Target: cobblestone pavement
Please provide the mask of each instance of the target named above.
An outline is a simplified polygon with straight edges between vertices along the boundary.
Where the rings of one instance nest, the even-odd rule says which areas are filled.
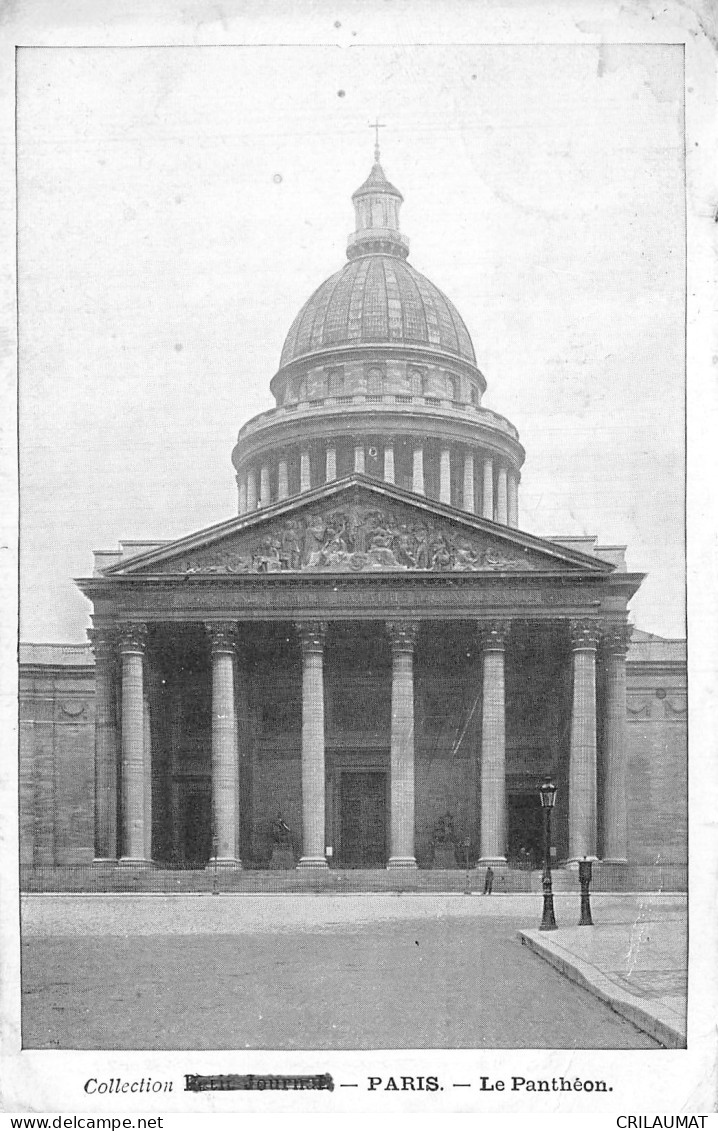
[[[517,930],[538,923],[542,904],[538,896],[301,896],[213,897],[26,897],[23,902],[23,1044],[35,1048],[461,1048],[659,1048],[659,1044],[521,945]],[[653,910],[656,899],[666,915],[681,915],[681,900],[653,897],[600,897],[596,898],[594,915],[617,924]],[[556,917],[575,920],[576,897],[556,897]]]

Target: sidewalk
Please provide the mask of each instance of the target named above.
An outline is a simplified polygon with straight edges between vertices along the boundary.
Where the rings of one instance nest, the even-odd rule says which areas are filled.
[[[678,896],[666,901],[627,895],[611,902],[610,915],[604,916],[600,898],[592,898],[594,927],[564,926],[561,917],[557,931],[522,930],[518,932],[521,941],[567,977],[610,1005],[614,1010],[669,1048],[686,1048],[687,958],[687,925],[685,900]]]

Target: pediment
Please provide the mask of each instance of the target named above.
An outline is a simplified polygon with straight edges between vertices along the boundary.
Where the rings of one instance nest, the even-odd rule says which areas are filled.
[[[192,535],[109,568],[106,575],[169,574],[185,576],[311,573],[374,573],[420,571],[446,573],[514,573],[557,570],[612,572],[612,565],[520,532],[424,499],[392,486],[352,477],[258,512]]]

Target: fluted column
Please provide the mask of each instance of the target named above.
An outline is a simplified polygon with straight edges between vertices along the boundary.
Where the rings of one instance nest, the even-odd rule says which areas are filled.
[[[422,445],[413,448],[412,483],[412,489],[414,493],[425,495],[424,465],[424,453]]]
[[[473,452],[467,451],[464,458],[463,495],[463,509],[470,513],[475,513],[475,508],[474,457]]]
[[[120,625],[119,640],[122,675],[122,804],[123,842],[122,863],[131,864],[146,862],[146,773],[144,687],[144,661],[147,633],[145,624]]]
[[[354,448],[354,471],[363,474],[365,473],[365,449],[363,444],[356,444]]]
[[[519,523],[518,518],[518,477],[514,472],[510,472],[508,479],[508,525],[513,528],[518,528]]]
[[[289,491],[288,462],[286,458],[283,458],[278,461],[278,500],[282,500],[288,497]]]
[[[507,469],[504,465],[500,465],[498,469],[497,486],[497,512],[496,521],[505,525],[508,525],[508,486]]]
[[[152,859],[152,828],[153,812],[152,779],[152,748],[151,723],[150,673],[146,672],[143,689],[143,727],[144,761],[144,854],[146,859]]]
[[[574,861],[586,857],[596,859],[596,703],[595,664],[598,635],[597,623],[587,620],[570,621],[572,648],[573,686],[570,743],[569,784],[569,860]]]
[[[117,802],[118,756],[115,704],[116,666],[115,639],[112,631],[104,629],[92,629],[88,632],[95,655],[95,826],[94,855],[97,862],[117,860]]]
[[[440,454],[440,502],[450,504],[451,502],[451,454],[449,448],[442,448]]]
[[[237,476],[238,488],[238,511],[239,515],[245,514],[247,510],[247,488],[246,477],[242,474]]]
[[[607,629],[602,640],[606,667],[606,691],[604,749],[603,832],[603,860],[608,863],[627,863],[627,846],[626,778],[627,772],[626,694],[626,654],[630,641],[632,629],[630,625],[618,624]]]
[[[415,805],[413,657],[419,622],[398,621],[386,623],[391,642],[392,660],[390,800],[391,824],[391,843],[389,867],[416,868],[414,849]]]
[[[483,462],[482,510],[482,517],[493,520],[494,516],[493,489],[493,461],[486,457]]]
[[[481,636],[483,663],[482,681],[483,685],[481,747],[481,819],[480,838],[481,852],[479,864],[502,864],[506,862],[506,808],[505,703],[505,644],[510,625],[508,621],[497,621],[482,627]]]
[[[270,470],[268,465],[262,465],[260,473],[260,496],[259,503],[260,507],[265,507],[269,505],[271,501],[270,474]]]
[[[310,454],[308,449],[303,449],[300,454],[300,491],[303,492],[310,490],[311,486],[311,473]]]
[[[326,868],[325,845],[325,755],[323,657],[326,624],[322,622],[304,622],[296,625],[301,637],[302,667],[302,788],[303,840],[302,855],[298,864],[298,868]]]
[[[239,844],[239,779],[235,684],[235,670],[236,625],[232,622],[218,622],[205,625],[210,641],[212,676],[212,744],[211,761],[212,773],[213,863],[223,866],[241,867]]]
[[[249,469],[247,473],[247,513],[253,513],[257,507],[257,486],[256,473],[254,469]]]
[[[335,480],[337,476],[337,469],[336,448],[333,446],[328,446],[326,450],[325,463],[325,481],[330,482]]]
[[[392,484],[395,483],[394,449],[392,444],[386,444],[384,447],[384,468],[383,475],[384,481]]]

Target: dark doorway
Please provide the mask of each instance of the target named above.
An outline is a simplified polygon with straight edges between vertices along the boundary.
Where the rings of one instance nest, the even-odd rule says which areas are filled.
[[[340,827],[341,842],[340,863],[347,867],[383,867],[386,862],[386,774],[382,772],[341,772]]]
[[[181,804],[180,825],[182,836],[184,864],[207,864],[210,859],[212,851],[211,816],[211,796],[209,790],[189,787],[183,792]]]
[[[512,865],[537,868],[543,865],[543,834],[542,811],[538,791],[511,793],[508,797],[508,851],[509,861]]]

